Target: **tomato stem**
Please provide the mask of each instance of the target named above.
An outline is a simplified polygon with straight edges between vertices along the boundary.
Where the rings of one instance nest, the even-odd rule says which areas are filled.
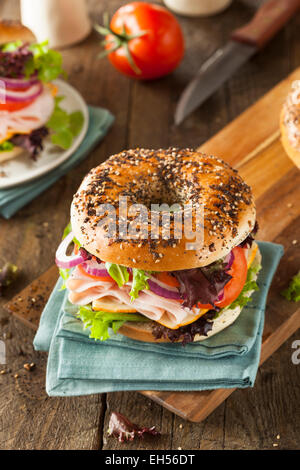
[[[132,69],[137,75],[141,75],[141,71],[135,62],[129,47],[129,42],[134,39],[139,38],[143,36],[149,32],[147,31],[141,31],[135,35],[131,35],[127,34],[125,24],[123,24],[123,30],[121,34],[116,32],[111,29],[110,24],[109,15],[107,11],[103,15],[103,26],[97,24],[93,27],[98,33],[104,36],[111,35],[113,36],[114,41],[105,40],[100,43],[105,47],[109,44],[115,44],[115,46],[109,49],[107,49],[98,55],[99,58],[102,58],[119,49],[123,47],[128,61]]]

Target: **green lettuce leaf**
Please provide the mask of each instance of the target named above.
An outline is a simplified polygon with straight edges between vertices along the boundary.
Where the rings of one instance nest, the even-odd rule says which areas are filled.
[[[61,291],[66,289],[66,282],[69,277],[70,273],[70,269],[65,269],[59,268],[59,273],[63,280],[64,281],[60,289],[59,290]]]
[[[250,292],[259,290],[259,288],[255,279],[256,275],[260,270],[261,269],[261,265],[257,264],[259,265],[252,266],[248,269],[247,278],[246,282],[241,292],[237,298],[233,303],[226,307],[226,309],[233,309],[239,306],[240,307],[242,308],[250,302],[251,302],[252,298],[251,296],[247,295]],[[219,313],[219,315],[222,311],[222,308]]]
[[[105,265],[107,270],[110,275],[117,283],[119,287],[121,287],[128,282],[129,278],[129,273],[126,267],[117,264],[106,262]]]
[[[111,328],[115,334],[123,324],[128,321],[140,322],[145,322],[149,321],[147,318],[139,314],[127,313],[117,313],[109,312],[93,311],[91,305],[80,307],[76,315],[84,324],[85,329],[90,329],[90,338],[97,340],[103,341],[107,340],[111,336],[109,331]]]
[[[137,298],[141,290],[149,289],[149,286],[147,281],[150,277],[149,273],[139,269],[133,268],[132,270],[133,278],[132,283],[132,287],[130,293],[131,299],[133,300]]]
[[[63,232],[62,240],[66,238],[67,236],[72,230],[71,222],[69,222],[69,223],[65,228]]]
[[[290,301],[299,302],[300,300],[300,270],[291,280],[288,287],[280,293],[286,298],[286,299]]]
[[[60,289],[60,291],[65,290],[66,288],[66,282],[70,275],[70,273],[71,269],[65,269],[59,268],[59,273],[63,280],[64,281]],[[71,222],[69,222],[69,223],[65,228],[63,232],[62,240],[66,238],[66,237],[72,230]],[[74,237],[73,239],[73,243],[77,244],[80,248],[81,245],[79,241]]]
[[[0,145],[0,152],[3,152],[10,151],[14,148],[14,144],[8,140],[3,142]]]
[[[69,113],[60,106],[60,102],[65,98],[60,96],[55,98],[55,107],[50,119],[47,124],[47,126],[51,131],[51,140],[53,144],[57,145],[65,150],[71,147],[74,139],[80,132],[83,126],[84,122],[84,117],[82,111],[77,111]]]
[[[27,48],[32,52],[33,56],[28,60],[25,66],[25,76],[30,77],[35,74],[37,74],[38,78],[42,81],[46,83],[52,81],[61,75],[65,76],[66,78],[66,74],[62,67],[62,57],[60,53],[56,51],[49,49],[48,44],[48,41],[38,44],[32,44]]]
[[[18,40],[16,41],[7,43],[1,47],[1,50],[4,52],[13,52],[19,49],[23,44],[24,43],[20,40]]]

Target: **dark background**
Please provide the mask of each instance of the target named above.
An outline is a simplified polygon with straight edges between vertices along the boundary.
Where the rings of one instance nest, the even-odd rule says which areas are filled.
[[[255,0],[234,0],[232,6],[222,14],[206,19],[179,18],[185,34],[186,54],[181,66],[169,77],[150,83],[131,81],[114,70],[107,60],[96,60],[99,49],[99,38],[95,32],[83,43],[63,51],[64,62],[71,84],[77,88],[89,104],[107,107],[117,116],[115,124],[101,145],[79,166],[8,221],[0,219],[0,267],[6,260],[16,264],[23,270],[20,280],[6,292],[6,298],[1,299],[0,306],[53,264],[55,251],[60,240],[63,227],[68,223],[70,202],[74,193],[88,170],[122,149],[139,146],[154,148],[172,146],[197,147],[243,111],[300,64],[300,15],[294,18],[261,53],[249,62],[205,104],[176,129],[172,123],[176,102],[184,86],[207,57],[226,41],[230,32],[250,19],[256,7],[262,2]],[[299,337],[299,333],[289,339],[259,370],[255,388],[236,392],[201,424],[187,423],[136,392],[109,394],[71,398],[48,398],[44,391],[46,355],[34,352],[32,346],[33,332],[16,320],[10,318],[0,307],[0,330],[7,346],[9,374],[0,375],[0,449],[113,449],[121,447],[116,440],[105,438],[110,410],[121,411],[139,424],[156,425],[163,433],[162,438],[126,444],[122,448],[176,449],[299,449],[300,421],[299,404],[300,400],[299,389],[300,367],[291,363],[291,343]],[[113,12],[127,2],[116,0],[87,0],[93,21],[101,23],[103,11]],[[16,19],[19,15],[18,2],[14,0],[1,0],[0,5],[0,17]],[[32,361],[38,365],[32,373],[23,370],[23,363]],[[13,379],[16,372],[21,376],[18,380]]]

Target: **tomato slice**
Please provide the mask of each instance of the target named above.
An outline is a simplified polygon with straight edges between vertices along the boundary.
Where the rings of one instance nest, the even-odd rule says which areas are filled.
[[[224,298],[220,301],[216,302],[216,306],[221,308],[225,307],[229,305],[238,297],[242,290],[245,284],[247,277],[247,271],[248,269],[247,264],[247,260],[245,254],[245,249],[241,247],[235,247],[233,250],[234,257],[234,261],[228,273],[232,276],[232,279],[225,285],[224,290]]]
[[[234,259],[233,264],[228,272],[233,278],[225,285],[224,290],[224,295],[222,300],[215,302],[215,305],[220,308],[225,307],[229,305],[238,297],[244,286],[247,278],[247,269],[248,271],[247,260],[245,254],[245,249],[238,247],[233,248]],[[203,308],[212,309],[213,305],[197,303],[197,308]]]
[[[25,101],[19,102],[14,102],[0,103],[0,111],[3,110],[12,112],[17,111],[29,106],[35,100],[29,100]]]
[[[115,282],[111,277],[97,276],[92,275],[87,273],[81,265],[77,265],[78,269],[80,270],[82,274],[91,278],[92,279],[93,279],[105,282]]]
[[[155,278],[161,282],[162,282],[171,287],[179,287],[180,284],[176,278],[168,273],[169,272],[159,272],[161,273],[156,273]]]

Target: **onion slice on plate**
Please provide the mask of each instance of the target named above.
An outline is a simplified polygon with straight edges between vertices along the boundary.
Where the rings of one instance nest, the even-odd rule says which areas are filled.
[[[78,265],[84,262],[84,259],[80,254],[67,256],[66,252],[68,247],[72,241],[74,237],[72,230],[63,240],[59,246],[56,252],[56,259],[55,259],[57,266],[63,269],[69,269]]]
[[[29,88],[30,86],[39,82],[38,78],[22,79],[10,78],[4,77],[0,77],[1,83],[2,81],[5,85],[6,89],[13,89],[17,90],[18,89],[20,90]]]
[[[38,97],[42,92],[43,90],[43,86],[41,82],[36,82],[38,83],[34,84],[24,91],[25,90],[18,91],[6,89],[7,90],[1,90],[2,102],[4,98],[6,102],[9,103],[16,102],[14,103],[21,102],[32,101]]]

